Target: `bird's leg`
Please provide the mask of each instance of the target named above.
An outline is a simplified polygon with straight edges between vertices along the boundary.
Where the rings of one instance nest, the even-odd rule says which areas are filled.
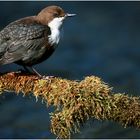
[[[25,72],[26,72],[30,73],[35,74],[41,78],[41,79],[50,80],[50,78],[54,78],[54,76],[43,76],[38,72],[36,72],[38,71],[34,69],[36,68],[31,67],[23,66],[25,70]],[[31,71],[28,69],[29,67],[31,70]]]
[[[21,69],[20,68],[20,73],[24,73],[33,74],[37,74],[40,78],[41,76],[34,68],[30,67],[29,67],[22,65],[24,69],[25,70]],[[31,70],[30,71],[30,69],[31,69]]]
[[[36,74],[41,78],[46,80],[50,80],[50,78],[54,78],[54,76],[44,76],[46,75],[43,76],[39,73],[32,67],[30,67],[35,74]]]
[[[41,77],[43,76],[32,67],[30,67],[32,71],[40,77]]]
[[[23,68],[25,69],[19,69],[17,70],[21,73],[31,73],[27,67],[23,65]]]

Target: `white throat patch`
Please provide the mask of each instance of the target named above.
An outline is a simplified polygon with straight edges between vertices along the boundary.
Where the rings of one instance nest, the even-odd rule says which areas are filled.
[[[64,17],[58,17],[60,18],[55,18],[47,25],[50,27],[51,31],[51,35],[47,36],[49,37],[49,43],[51,43],[53,45],[57,45],[59,43],[60,37],[60,29],[63,23]]]

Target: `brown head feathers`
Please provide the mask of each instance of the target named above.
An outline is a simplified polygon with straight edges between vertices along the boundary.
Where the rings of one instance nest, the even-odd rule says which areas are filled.
[[[49,23],[53,18],[60,17],[64,17],[66,14],[62,8],[58,6],[49,6],[45,8],[39,12],[39,13],[36,17],[36,19],[40,22],[45,25]]]

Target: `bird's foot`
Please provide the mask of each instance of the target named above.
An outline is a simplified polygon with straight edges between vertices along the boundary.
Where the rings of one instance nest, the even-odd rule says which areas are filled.
[[[52,78],[55,78],[55,76],[45,76],[45,75],[42,75],[36,71],[35,69],[33,69],[33,72],[31,72],[28,69],[23,70],[23,69],[19,69],[17,73],[30,74],[30,75],[35,75],[40,78],[39,79],[48,80],[50,84],[52,80]],[[38,78],[37,79],[38,79]]]
[[[42,79],[49,80],[52,78],[56,77],[54,76],[44,76],[46,75],[42,76]]]
[[[44,76],[39,76],[40,79],[47,80],[49,82],[47,83],[52,83],[52,80],[54,79],[51,79],[56,77],[54,76],[48,76],[42,75]]]

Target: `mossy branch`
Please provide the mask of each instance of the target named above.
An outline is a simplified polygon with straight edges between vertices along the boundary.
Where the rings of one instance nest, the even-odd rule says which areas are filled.
[[[37,76],[24,74],[20,73],[8,73],[0,76],[0,92],[3,93],[6,91],[10,92],[13,91],[17,94],[21,92],[26,96],[32,93],[37,98],[42,98],[46,102],[47,106],[53,105],[56,109],[51,115],[51,131],[59,138],[70,138],[71,133],[79,132],[80,125],[90,118],[95,118],[99,120],[112,120],[118,122],[124,126],[124,127],[131,126],[138,128],[140,128],[140,101],[139,97],[129,97],[128,95],[117,93],[118,94],[113,93],[111,88],[99,78],[94,76],[85,77],[85,79],[81,81],[71,81],[66,79],[56,78],[41,79]]]

